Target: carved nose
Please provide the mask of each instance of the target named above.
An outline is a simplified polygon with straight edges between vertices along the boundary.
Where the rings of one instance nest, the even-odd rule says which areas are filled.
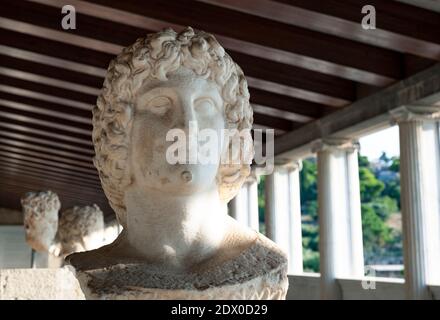
[[[181,128],[187,132],[191,129],[192,130],[197,130],[198,128],[198,124],[196,114],[193,107],[190,105],[185,105],[183,109],[183,117],[181,125]]]

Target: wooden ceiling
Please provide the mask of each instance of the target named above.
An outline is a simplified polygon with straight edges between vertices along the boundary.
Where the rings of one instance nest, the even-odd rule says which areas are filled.
[[[92,164],[93,148],[91,141],[91,109],[100,90],[108,63],[122,48],[148,33],[169,27],[179,30],[187,25],[213,33],[237,63],[243,68],[249,83],[256,127],[275,128],[278,136],[348,105],[352,102],[430,66],[440,59],[440,13],[423,8],[399,1],[383,0],[358,1],[354,0],[281,0],[277,1],[257,0],[166,0],[123,0],[67,1],[77,10],[75,30],[62,30],[61,25],[61,7],[66,3],[56,0],[34,0],[30,1],[0,0],[0,206],[20,210],[19,197],[29,190],[51,189],[59,194],[64,209],[74,205],[99,204],[109,219],[114,216],[102,191],[97,173]],[[363,30],[361,7],[367,4],[375,6],[377,30]]]

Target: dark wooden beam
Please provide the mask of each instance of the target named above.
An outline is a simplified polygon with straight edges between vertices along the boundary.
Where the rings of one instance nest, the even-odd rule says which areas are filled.
[[[347,107],[341,110],[309,123],[298,129],[284,135],[275,141],[275,156],[284,161],[293,158],[298,157],[299,152],[306,150],[310,153],[311,145],[320,139],[336,137],[342,138],[359,136],[366,133],[373,128],[383,127],[388,125],[393,119],[391,112],[395,112],[400,108],[404,106],[418,106],[422,108],[427,106],[434,107],[440,100],[440,62],[432,67],[414,75],[374,94],[365,98],[359,100]]]
[[[81,102],[89,105],[91,110],[91,106],[95,105],[96,101],[96,95],[87,94],[62,88],[59,88],[49,85],[21,79],[1,74],[0,75],[0,84],[24,89],[58,97],[65,99],[69,99],[73,101]]]
[[[0,171],[6,173],[10,173],[40,179],[49,179],[52,181],[63,184],[72,186],[72,188],[84,188],[84,190],[88,190],[91,192],[95,192],[97,188],[101,189],[100,186],[88,184],[89,183],[80,182],[70,177],[61,177],[45,172],[40,172],[34,169],[29,169],[18,167],[12,165],[6,164],[2,161],[2,167]]]
[[[71,123],[76,122],[87,125],[90,129],[92,115],[91,110],[83,110],[59,104],[32,98],[25,97],[18,95],[0,91],[0,103],[4,102],[7,103],[8,107],[12,109],[26,111],[37,114],[57,118]]]
[[[288,65],[270,60],[268,57],[263,59],[249,55],[232,51],[229,53],[237,64],[241,66],[246,76],[257,78],[268,79],[271,81],[310,92],[321,96],[314,99],[320,99],[324,101],[320,102],[325,105],[334,105],[331,98],[338,98],[347,101],[351,101],[355,98],[354,94],[355,90],[354,83],[348,80]],[[326,97],[329,97],[327,104],[325,101]]]
[[[2,117],[0,112],[0,127],[2,131],[7,130],[13,130],[25,134],[29,134],[33,136],[40,136],[46,138],[53,138],[56,142],[57,140],[91,148],[93,148],[91,135],[87,137],[83,135],[65,131],[53,127],[48,130],[44,125],[36,124],[27,118],[17,118],[8,116]]]
[[[19,166],[24,167],[35,168],[51,172],[59,173],[87,181],[91,181],[98,185],[100,184],[100,181],[97,172],[94,174],[88,174],[64,167],[58,167],[51,163],[46,163],[43,161],[35,161],[35,159],[31,157],[24,156],[13,154],[4,153],[0,153],[2,161],[19,165]]]
[[[24,142],[32,143],[35,145],[39,145],[56,149],[72,151],[78,154],[93,156],[94,155],[94,151],[92,147],[88,147],[72,144],[74,143],[65,143],[55,138],[51,138],[33,134],[26,133],[22,133],[11,130],[5,130],[0,126],[0,137],[13,139],[17,141]]]
[[[210,31],[223,37],[222,41],[227,48],[258,56],[270,56],[274,54],[283,55],[285,60],[297,66],[312,70],[333,74],[352,80],[377,85],[386,85],[401,76],[399,55],[395,52],[316,32],[241,13],[236,11],[205,4],[185,0],[164,2],[160,1],[150,1],[146,7],[141,1],[105,1],[93,1],[96,3],[162,21],[166,24],[191,25],[199,29]],[[68,34],[59,29],[59,9],[33,3],[25,3],[10,1],[0,15],[8,20],[8,29],[20,30],[19,26],[14,26],[13,20],[30,24],[23,32],[37,33],[31,25],[57,30],[67,38]],[[92,12],[86,12],[89,16],[77,13],[77,24],[83,26],[72,33],[83,37],[93,36],[96,40],[125,45],[131,43],[142,34],[138,30],[126,31],[126,26],[118,23],[116,18],[105,28],[97,28],[98,25],[104,25],[103,19],[98,19],[99,9]],[[228,17],[227,29],[224,22],[224,16]],[[96,16],[91,18],[91,13]],[[133,31],[133,36],[128,36]]]
[[[50,66],[46,64],[39,63],[36,61],[30,61],[9,56],[8,55],[0,54],[0,65],[9,68],[26,72],[31,72],[35,74],[55,79],[61,80],[95,88],[101,88],[104,79],[100,77],[82,73],[72,70],[68,72],[61,68]]]
[[[6,168],[19,170],[25,172],[29,172],[35,174],[42,175],[46,175],[65,182],[73,181],[82,185],[90,186],[94,188],[100,187],[100,184],[94,179],[89,179],[79,178],[69,173],[58,173],[51,170],[36,168],[26,165],[21,164],[17,164],[12,161],[8,161],[11,159],[6,158],[2,158],[0,161],[1,164]]]
[[[421,9],[394,1],[374,1],[364,2],[357,0],[332,0],[328,1],[310,0],[277,0],[273,1],[263,0],[244,0],[240,1],[228,0],[198,0],[204,2],[287,24],[360,42],[371,45],[402,52],[406,52],[432,59],[440,60],[440,14],[432,11]],[[373,30],[364,30],[361,25],[362,17],[361,8],[366,4],[375,6],[377,17],[377,28]]]
[[[374,6],[376,10],[376,17],[377,28],[371,33],[358,27],[363,16],[360,9],[366,4],[355,0],[331,0],[323,2],[316,0],[275,0],[277,1],[319,13],[321,17],[325,15],[346,21],[345,26],[349,22],[357,24],[358,28],[349,28],[350,32],[345,31],[344,34],[351,34],[352,39],[359,40],[376,45],[382,45],[386,44],[388,48],[410,53],[432,59],[440,60],[440,13],[419,8],[395,1],[387,1],[373,0],[368,2],[368,5]],[[336,31],[342,31],[342,24],[338,23],[332,28]],[[329,20],[327,23],[335,20]]]
[[[0,146],[7,146],[19,148],[25,150],[35,151],[44,154],[52,155],[66,159],[76,161],[76,160],[80,161],[85,164],[92,164],[92,155],[86,155],[78,154],[77,152],[67,151],[59,148],[55,148],[47,147],[40,145],[17,140],[0,136]]]
[[[104,69],[108,67],[109,62],[114,58],[114,54],[106,53],[88,48],[84,48],[67,43],[63,43],[42,37],[38,37],[15,31],[4,29],[0,27],[0,43],[5,46],[33,52],[51,57],[55,57],[87,65],[94,66]]]
[[[250,94],[250,99],[251,103],[268,106],[272,106],[276,109],[300,114],[315,118],[318,118],[325,114],[335,110],[335,108],[312,102],[286,96],[274,93],[270,93],[260,90],[249,88]]]
[[[301,126],[302,124],[294,122],[277,117],[265,115],[262,115],[258,113],[254,113],[253,117],[256,124],[260,124],[270,128],[280,129],[284,131],[290,131],[297,127]]]
[[[14,172],[6,172],[0,171],[1,183],[3,185],[8,185],[12,187],[17,187],[26,189],[28,190],[24,192],[30,191],[47,190],[47,189],[52,190],[57,193],[61,193],[75,199],[80,200],[91,200],[95,198],[98,201],[104,199],[105,196],[102,190],[97,189],[96,191],[90,190],[83,188],[74,188],[65,183],[61,183],[52,179],[32,177],[27,174],[25,174]]]
[[[328,75],[272,61],[268,59],[257,58],[249,55],[231,51],[230,53],[235,61],[242,67],[249,80],[250,85],[260,89],[267,90],[285,91],[287,95],[291,95],[308,100],[319,102],[325,105],[338,106],[344,105],[354,99],[355,86],[351,81]],[[28,72],[30,79],[36,76],[45,77],[39,82],[42,84],[55,85],[53,78],[65,82],[72,82],[72,86],[79,84],[85,87],[83,92],[80,87],[75,90],[88,94],[93,88],[98,89],[101,87],[103,80],[102,76],[94,76],[81,73],[71,70],[67,72],[60,67],[54,67],[47,64],[47,58],[43,57],[38,57],[46,62],[46,64],[10,57],[7,55],[0,55],[0,64],[16,70]],[[285,86],[293,89],[284,90]],[[27,80],[26,76],[21,78]]]
[[[94,3],[167,22],[184,26],[191,25],[196,28],[208,31],[227,38],[231,38],[242,41],[241,47],[244,53],[252,54],[252,47],[248,43],[257,44],[266,48],[271,48],[297,55],[296,61],[301,63],[300,67],[322,72],[334,69],[330,73],[352,80],[377,85],[388,85],[392,80],[400,77],[399,55],[390,50],[386,50],[333,36],[292,26],[231,10],[214,6],[208,4],[185,0],[173,1],[149,1],[148,7],[138,0],[119,1],[95,0]],[[268,50],[266,55],[259,54],[256,56],[272,56]],[[227,17],[227,24],[225,24],[225,17]],[[367,55],[371,59],[364,59]],[[238,49],[230,47],[229,49]]]
[[[26,149],[22,147],[18,148],[19,147],[8,146],[4,144],[0,144],[0,150],[7,152],[14,152],[14,153],[27,155],[39,158],[39,159],[55,161],[59,163],[75,165],[73,166],[83,169],[90,168],[90,172],[94,170],[94,167],[91,161],[87,162],[82,160],[72,159],[64,157],[47,154],[43,152],[37,152]]]
[[[74,172],[87,174],[92,175],[97,175],[96,170],[91,169],[82,167],[75,164],[70,164],[62,162],[57,160],[53,161],[42,157],[38,153],[24,152],[25,151],[16,148],[13,152],[10,147],[9,150],[5,150],[4,151],[5,147],[0,148],[0,149],[0,155],[31,162],[53,166],[59,168],[71,170]]]
[[[13,109],[9,103],[8,104],[4,101],[0,101],[0,107],[2,108],[2,112],[0,115],[0,122],[3,119],[7,119],[6,122],[13,120],[20,123],[29,123],[43,127],[50,130],[53,129],[57,129],[65,134],[69,134],[71,133],[81,135],[84,139],[91,138],[92,130],[91,125],[87,125],[83,124],[75,123],[58,118],[46,116],[42,116],[31,112]]]

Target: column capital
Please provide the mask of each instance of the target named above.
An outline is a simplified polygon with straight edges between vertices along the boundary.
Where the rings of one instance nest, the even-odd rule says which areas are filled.
[[[292,170],[297,170],[301,171],[303,166],[302,161],[303,160],[293,160],[285,165],[285,166],[289,171]]]
[[[358,141],[353,139],[347,138],[323,138],[325,139],[320,139],[316,141],[316,142],[312,144],[312,152],[315,153],[322,151],[331,150],[329,151],[342,150],[350,150],[352,151],[359,150],[360,146]]]
[[[391,122],[393,125],[397,124],[401,122],[418,121],[434,121],[440,119],[440,106],[432,105],[410,105],[406,106],[403,106],[399,108],[389,111],[391,118]]]

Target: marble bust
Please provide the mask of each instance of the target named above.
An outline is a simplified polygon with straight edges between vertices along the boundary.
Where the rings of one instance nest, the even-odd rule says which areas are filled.
[[[45,191],[35,192],[29,192],[21,197],[21,201],[24,223],[26,241],[30,247],[39,252],[48,252],[52,253],[56,251],[55,239],[58,227],[58,215],[61,205],[58,195],[50,190]]]
[[[235,196],[250,172],[250,164],[240,161],[244,153],[253,156],[253,148],[248,146],[230,154],[236,161],[222,162],[220,157],[208,164],[194,163],[169,163],[165,155],[172,142],[165,139],[169,130],[177,127],[187,133],[191,123],[199,130],[208,128],[219,134],[219,155],[231,150],[231,144],[222,136],[224,128],[248,133],[239,137],[240,145],[246,146],[244,140],[249,139],[253,120],[246,80],[241,69],[232,60],[212,35],[188,27],[178,34],[169,28],[140,39],[125,49],[110,63],[101,93],[93,112],[93,140],[96,154],[94,164],[98,170],[104,191],[124,230],[114,242],[95,250],[69,255],[67,260],[73,268],[87,299],[284,299],[287,291],[287,256],[271,241],[259,233],[239,224],[227,214],[227,202]]]
[[[63,212],[59,218],[59,212],[61,205],[58,195],[51,191],[41,191],[39,192],[27,192],[21,199],[22,208],[24,216],[24,221],[26,240],[29,245],[35,250],[39,252],[46,252],[56,257],[64,257],[72,253],[90,250],[98,248],[103,245],[104,235],[104,224],[103,213],[97,205],[87,206],[76,206]]]
[[[75,206],[62,212],[61,216],[59,220],[58,231],[56,237],[56,241],[58,244],[58,255],[64,257],[72,253],[92,250],[101,247],[104,241],[104,215],[100,208],[95,204],[88,206]]]

